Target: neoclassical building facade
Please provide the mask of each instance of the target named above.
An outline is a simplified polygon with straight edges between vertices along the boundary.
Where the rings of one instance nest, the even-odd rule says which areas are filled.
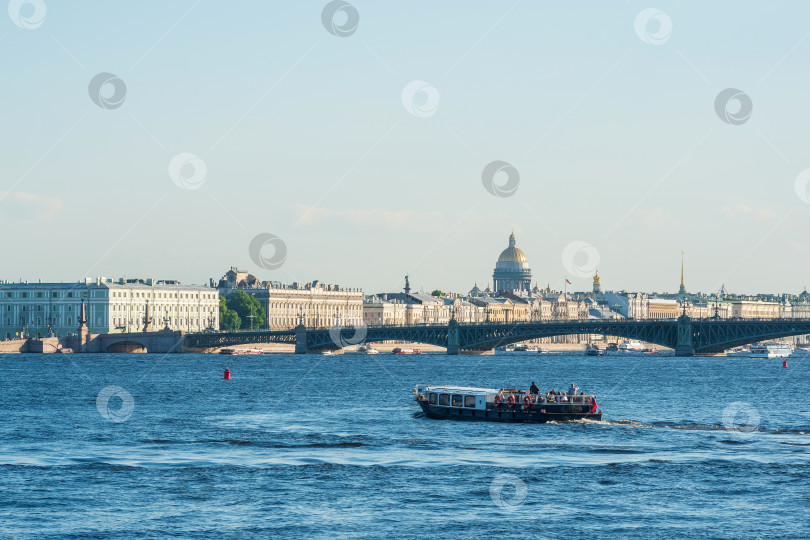
[[[136,332],[166,328],[194,332],[219,328],[219,296],[216,290],[206,286],[184,285],[175,280],[117,279],[95,278],[72,283],[24,283],[0,282],[0,339],[27,336],[35,337],[62,336],[78,331],[81,304],[85,305],[87,324],[90,333]]]

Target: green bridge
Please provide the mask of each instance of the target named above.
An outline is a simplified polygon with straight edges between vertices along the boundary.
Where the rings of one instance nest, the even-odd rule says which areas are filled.
[[[337,349],[362,343],[392,340],[431,344],[446,348],[447,354],[455,355],[465,351],[478,352],[490,350],[498,346],[532,339],[565,335],[592,334],[621,337],[655,344],[673,349],[677,356],[720,353],[729,348],[775,338],[810,334],[810,319],[694,319],[682,314],[678,319],[658,320],[623,320],[613,321],[597,320],[467,324],[452,320],[446,325],[374,326],[311,328],[300,326],[290,330],[223,333],[191,334],[185,336],[185,348],[210,348],[259,343],[287,343],[295,345],[295,352],[300,354]]]

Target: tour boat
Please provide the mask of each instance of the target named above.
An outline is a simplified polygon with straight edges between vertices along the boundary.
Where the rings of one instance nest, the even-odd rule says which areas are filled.
[[[785,358],[790,356],[793,351],[791,345],[784,343],[767,343],[765,344],[752,346],[750,349],[750,358],[763,358],[767,359],[772,358]]]
[[[373,355],[375,354],[379,354],[379,351],[375,349],[369,345],[362,345],[357,348],[358,353],[365,354]]]
[[[413,354],[417,355],[422,353],[420,349],[412,348],[403,348],[397,347],[392,350],[392,354]]]
[[[219,354],[230,355],[255,355],[264,354],[264,351],[262,349],[252,348],[223,348],[219,350]]]
[[[603,350],[596,346],[591,345],[586,349],[585,354],[588,356],[602,356],[606,354],[606,351]]]
[[[530,394],[519,390],[506,388],[498,389],[443,385],[420,385],[414,387],[415,400],[428,418],[504,422],[543,423],[555,421],[601,420],[603,414],[597,407],[595,396],[582,394],[569,396],[565,395]]]
[[[726,357],[750,357],[751,352],[749,348],[743,347],[736,347],[738,348],[729,349],[725,351]]]
[[[330,350],[326,349],[328,350],[324,350],[320,353],[323,355],[332,355],[335,353],[331,350]]]
[[[659,352],[658,349],[654,348],[644,348],[642,351],[642,352],[650,354],[656,354]]]

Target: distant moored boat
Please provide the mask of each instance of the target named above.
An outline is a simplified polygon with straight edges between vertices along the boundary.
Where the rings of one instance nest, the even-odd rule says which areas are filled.
[[[219,354],[230,355],[251,355],[264,354],[264,351],[262,349],[252,348],[224,348],[219,350]]]
[[[392,354],[421,354],[421,350],[416,348],[402,348],[398,347],[393,349],[392,350]]]

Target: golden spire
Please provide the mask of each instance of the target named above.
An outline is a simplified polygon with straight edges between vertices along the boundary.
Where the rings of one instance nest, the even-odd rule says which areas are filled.
[[[680,285],[683,289],[685,287],[684,270],[684,252],[682,252],[682,258],[681,277]]]
[[[596,272],[593,279],[594,282],[597,283],[601,282],[601,279],[598,272],[598,267],[596,267]]]

